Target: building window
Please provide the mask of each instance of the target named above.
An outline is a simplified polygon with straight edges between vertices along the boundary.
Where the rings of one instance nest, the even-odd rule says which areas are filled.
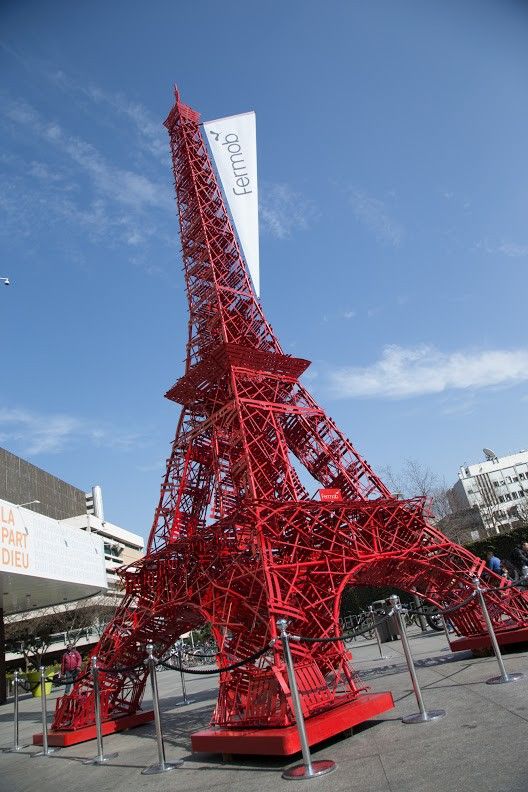
[[[511,497],[510,493],[506,493],[505,498],[508,501],[512,500],[511,499]]]
[[[498,497],[499,501],[499,502],[503,503],[505,499],[504,500],[504,496],[501,495]]]
[[[516,499],[518,498],[518,495],[516,491],[513,491],[512,494],[513,498]]]

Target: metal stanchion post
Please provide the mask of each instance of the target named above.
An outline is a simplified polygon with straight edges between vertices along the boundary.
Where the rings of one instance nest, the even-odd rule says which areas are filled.
[[[421,723],[439,719],[445,716],[445,711],[440,709],[427,711],[424,704],[414,665],[404,620],[402,617],[402,608],[398,595],[392,595],[389,600],[395,612],[397,620],[405,656],[412,682],[413,688],[419,708],[420,712],[402,718],[403,723],[408,724]]]
[[[448,628],[446,618],[444,614],[442,614],[442,622],[444,631],[448,644],[448,648],[450,648],[450,641]]]
[[[303,763],[287,769],[281,774],[284,779],[311,779],[331,772],[336,769],[336,764],[331,760],[318,760],[312,763],[305,727],[304,718],[297,685],[288,635],[286,631],[288,623],[286,619],[278,619],[277,623],[283,648],[289,683],[291,696],[303,758]]]
[[[49,756],[61,749],[54,747],[49,747],[48,744],[47,721],[47,701],[45,685],[46,685],[46,680],[45,667],[41,665],[40,670],[41,705],[42,713],[42,742],[43,750],[33,755],[36,756]]]
[[[181,644],[177,647],[178,660],[178,664],[180,668],[181,683],[183,700],[184,706],[193,702],[193,700],[188,698],[186,692],[186,686],[184,673],[183,668],[183,656]]]
[[[376,639],[378,647],[379,653],[379,659],[389,659],[383,653],[379,633],[377,627],[374,626],[375,619],[374,618],[374,614],[373,605],[368,606],[371,617],[372,624]]]
[[[171,771],[183,765],[183,760],[167,763],[165,759],[165,753],[161,722],[158,690],[156,670],[156,663],[153,654],[154,647],[152,643],[148,643],[146,647],[148,656],[148,664],[150,676],[154,711],[158,756],[159,762],[142,770],[142,774],[156,774]]]
[[[99,687],[99,674],[97,666],[97,656],[91,657],[91,670],[93,682],[93,686],[95,713],[95,721],[97,740],[97,747],[98,753],[96,757],[92,759],[85,760],[83,764],[101,765],[118,756],[117,752],[105,755],[103,752],[103,742],[101,718],[100,685]]]
[[[418,612],[418,618],[420,626],[422,632],[427,632],[428,628],[428,625],[425,617],[421,611],[423,604],[420,598],[415,594],[413,594],[413,599]]]
[[[14,743],[12,747],[3,749],[3,752],[17,752],[21,751],[23,747],[19,745],[19,672],[15,670],[14,675]]]
[[[516,681],[524,676],[522,673],[514,673],[508,674],[504,665],[498,643],[484,598],[483,591],[480,585],[480,580],[478,576],[473,576],[472,581],[475,585],[481,608],[486,624],[492,647],[498,663],[501,674],[497,677],[493,677],[487,680],[485,684],[502,684]]]

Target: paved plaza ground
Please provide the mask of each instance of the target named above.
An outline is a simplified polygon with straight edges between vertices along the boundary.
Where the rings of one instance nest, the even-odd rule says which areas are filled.
[[[528,769],[525,765],[528,730],[528,651],[517,651],[504,655],[508,671],[526,671],[525,679],[506,685],[486,685],[484,680],[499,673],[494,657],[475,658],[469,653],[450,654],[444,634],[413,632],[411,644],[427,709],[442,708],[448,712],[444,720],[418,725],[403,725],[402,716],[418,711],[399,640],[382,645],[387,659],[380,659],[375,642],[359,640],[351,645],[357,669],[373,691],[392,690],[397,707],[356,729],[352,737],[335,738],[313,751],[314,758],[331,758],[339,765],[334,774],[307,781],[288,781],[280,778],[285,761],[244,757],[225,764],[219,755],[191,755],[190,733],[207,725],[216,697],[215,677],[186,677],[193,703],[182,707],[179,673],[164,670],[158,677],[162,706],[167,760],[184,758],[183,767],[165,775],[142,776],[141,769],[157,761],[154,724],[105,738],[105,751],[120,754],[108,765],[97,767],[82,765],[82,760],[97,753],[94,742],[63,749],[53,757],[33,757],[39,748],[30,745],[32,734],[40,728],[40,700],[27,698],[21,701],[20,742],[28,747],[18,754],[0,753],[0,792],[58,792],[76,790],[83,792],[130,792],[141,789],[155,792],[209,790],[245,792],[285,789],[299,784],[325,792],[430,792],[528,792]],[[0,746],[12,745],[12,703],[0,707]],[[147,709],[151,700],[146,696],[144,704]]]

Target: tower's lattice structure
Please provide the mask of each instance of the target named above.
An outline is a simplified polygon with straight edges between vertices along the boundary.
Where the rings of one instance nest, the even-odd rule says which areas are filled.
[[[134,668],[145,656],[145,643],[154,641],[159,655],[165,653],[182,633],[210,621],[220,650],[217,663],[222,667],[254,654],[276,636],[276,618],[288,617],[292,632],[309,637],[338,636],[339,603],[345,585],[379,585],[399,587],[443,607],[464,601],[473,589],[470,576],[482,573],[484,562],[455,544],[428,523],[422,499],[397,500],[298,380],[309,362],[284,353],[256,300],[200,130],[198,113],[181,102],[179,95],[166,121],[171,147],[189,311],[189,326],[185,373],[165,395],[182,407],[145,557],[121,572],[127,594],[95,650],[102,666],[123,669],[116,673],[101,675],[103,717],[117,717],[137,711],[148,672]],[[279,641],[257,660],[222,675],[213,723],[227,728],[289,726],[294,720],[282,652]],[[361,693],[343,643],[292,644],[304,712],[307,718],[356,699]],[[489,573],[497,587],[485,596],[498,633],[528,625],[528,600],[522,592],[504,590],[504,580]],[[94,704],[89,676],[58,702],[53,728],[70,730],[93,722]],[[475,635],[485,632],[481,615],[474,600],[450,617],[459,635]],[[296,471],[300,464],[324,487],[340,490],[340,501],[324,502],[310,498]]]

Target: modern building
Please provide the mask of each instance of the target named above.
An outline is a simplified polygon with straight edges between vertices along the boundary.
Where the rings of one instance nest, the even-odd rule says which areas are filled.
[[[485,460],[461,467],[458,480],[449,492],[455,515],[471,510],[474,515],[478,512],[485,534],[477,539],[510,530],[524,520],[528,520],[528,451],[524,450],[500,458],[488,449],[484,449]]]
[[[115,571],[118,567],[132,562],[144,555],[144,540],[142,536],[131,532],[105,520],[101,487],[95,486],[88,493],[54,476],[4,449],[0,448],[0,500],[8,501],[14,506],[21,507],[57,521],[63,526],[74,528],[102,537],[109,588],[115,588],[118,581]]]
[[[142,537],[105,520],[101,488],[96,485],[88,494],[4,449],[0,449],[0,594],[0,702],[2,698],[1,672],[4,659],[4,615],[9,624],[19,622],[30,626],[48,608],[67,609],[68,603],[88,601],[92,594],[103,595],[109,608],[114,608],[121,596],[116,568],[139,559],[144,553],[144,541]]]

